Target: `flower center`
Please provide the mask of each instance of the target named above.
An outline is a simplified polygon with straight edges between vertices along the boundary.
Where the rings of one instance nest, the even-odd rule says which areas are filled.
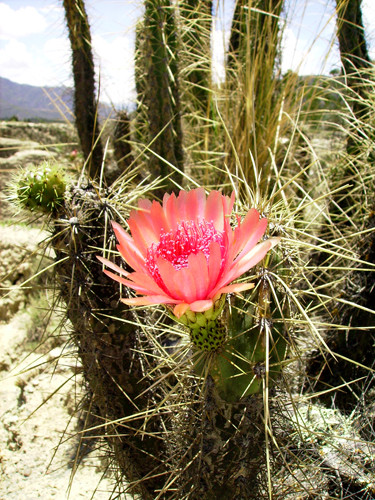
[[[154,243],[148,248],[145,263],[150,273],[159,285],[162,281],[157,266],[156,261],[160,257],[168,261],[178,270],[188,266],[188,259],[189,255],[203,252],[207,259],[209,255],[211,242],[216,242],[220,244],[222,256],[225,250],[224,239],[224,233],[218,232],[215,228],[212,222],[203,221],[198,222],[190,221],[184,221],[179,223],[176,230],[168,232],[161,231],[159,244]]]

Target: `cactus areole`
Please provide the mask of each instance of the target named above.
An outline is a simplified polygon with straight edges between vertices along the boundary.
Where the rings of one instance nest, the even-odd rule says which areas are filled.
[[[111,270],[103,270],[109,277],[138,292],[138,297],[122,299],[125,304],[138,306],[156,304],[165,304],[176,319],[188,327],[191,340],[198,349],[209,351],[218,349],[225,342],[225,330],[217,319],[223,309],[225,294],[238,292],[253,288],[253,283],[231,283],[262,260],[268,251],[278,242],[280,238],[270,238],[259,243],[267,228],[267,218],[260,218],[258,210],[250,209],[242,222],[237,215],[237,226],[232,230],[230,218],[234,203],[234,192],[230,198],[217,191],[211,191],[207,197],[203,187],[188,191],[180,191],[179,195],[165,193],[162,204],[140,199],[137,209],[132,211],[128,220],[131,236],[117,222],[111,222],[118,241],[117,247],[123,259],[135,271],[129,272],[99,255],[99,260]]]

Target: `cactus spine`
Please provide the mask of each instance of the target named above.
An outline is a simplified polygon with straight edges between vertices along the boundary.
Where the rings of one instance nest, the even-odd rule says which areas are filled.
[[[89,384],[90,408],[95,408],[91,426],[98,427],[97,433],[102,435],[110,445],[121,475],[126,477],[128,490],[134,494],[138,493],[145,499],[155,499],[155,492],[163,488],[166,471],[166,451],[162,441],[158,438],[163,428],[163,417],[148,418],[147,411],[152,401],[161,399],[160,388],[151,389],[147,369],[147,356],[139,356],[134,353],[152,348],[140,329],[134,326],[134,317],[121,307],[119,290],[111,286],[103,275],[102,267],[96,259],[96,248],[105,248],[105,227],[113,216],[112,200],[98,196],[97,186],[89,185],[71,189],[66,197],[66,203],[60,208],[59,217],[56,221],[52,244],[56,253],[57,263],[56,269],[62,297],[67,306],[67,315],[74,328],[72,339],[77,346],[85,381]],[[138,417],[131,419],[132,415],[138,413]]]
[[[73,338],[78,350],[95,412],[99,419],[94,426],[100,428],[113,450],[120,473],[128,483],[128,490],[146,499],[162,498],[169,499],[257,499],[265,497],[268,486],[264,486],[269,416],[265,410],[267,399],[285,361],[288,322],[291,317],[288,301],[293,294],[275,285],[274,276],[281,276],[288,283],[280,264],[280,256],[256,269],[256,288],[244,298],[224,299],[213,313],[188,313],[177,325],[159,311],[130,311],[119,305],[120,293],[104,276],[95,256],[103,248],[113,251],[113,239],[105,237],[110,219],[127,217],[126,203],[133,206],[137,195],[125,181],[109,189],[105,199],[95,182],[64,194],[66,204],[57,208],[53,243],[58,260],[57,269],[62,295],[67,304],[68,314],[74,328]],[[175,3],[155,0],[145,2],[145,22],[138,28],[137,50],[138,54],[137,85],[140,105],[138,119],[144,118],[143,131],[147,131],[146,149],[147,165],[154,177],[172,174],[171,165],[183,169],[180,96],[196,96],[183,110],[191,109],[195,119],[209,116],[209,73],[200,66],[199,51],[204,38],[184,32],[179,39],[176,26],[183,28],[200,22],[198,10],[209,5],[201,35],[210,21],[211,2],[187,1],[181,4],[179,24],[175,20]],[[227,89],[231,93],[230,106],[238,106],[238,123],[226,121],[245,172],[249,197],[256,180],[249,172],[249,148],[263,172],[258,185],[260,196],[267,193],[272,172],[267,161],[268,145],[276,152],[275,129],[280,110],[273,100],[276,87],[274,75],[278,32],[277,20],[282,2],[238,1],[234,20],[228,69]],[[180,72],[185,55],[180,53],[180,40],[183,47],[198,47],[191,54],[191,66]],[[25,193],[34,189],[30,177],[20,189]],[[237,84],[244,87],[238,93],[233,84],[233,73],[238,75]],[[118,137],[128,136],[126,118]],[[228,168],[232,174],[238,174],[237,165],[233,161]],[[373,260],[372,243],[364,250]],[[128,155],[127,149],[118,155],[118,163]],[[370,274],[367,286],[372,287],[374,278]],[[173,181],[179,183],[182,179],[173,174]],[[181,76],[187,80],[180,90]],[[314,287],[306,280],[309,292]],[[299,326],[304,322],[296,315]],[[32,199],[40,197],[33,192]]]
[[[183,77],[184,87],[181,94],[184,98],[184,109],[197,119],[208,118],[210,114],[210,90],[212,86],[211,78],[210,39],[212,24],[212,1],[196,0],[183,0],[179,5],[179,20],[181,36],[181,51],[180,60],[183,67]]]

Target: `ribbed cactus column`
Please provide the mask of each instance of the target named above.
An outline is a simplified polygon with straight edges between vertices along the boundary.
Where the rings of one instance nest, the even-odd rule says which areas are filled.
[[[279,323],[282,315],[287,313],[282,297],[275,299],[272,295],[267,277],[260,279],[258,285],[248,299],[247,303],[237,300],[222,314],[213,315],[209,312],[208,319],[203,324],[204,313],[200,313],[200,317],[194,321],[180,317],[190,330],[190,336],[195,348],[195,372],[203,377],[210,375],[221,398],[226,401],[237,402],[246,397],[253,394],[261,393],[265,386],[271,387],[281,371],[287,348],[286,332],[281,331]],[[217,311],[222,310],[222,305],[217,307]]]
[[[171,179],[165,181],[170,188],[175,189],[172,179],[181,184],[182,176],[172,168],[168,163],[183,171],[183,155],[178,65],[178,38],[174,11],[175,7],[170,0],[145,0],[145,10],[144,23],[139,34],[142,40],[138,45],[138,53],[137,58],[141,63],[143,70],[142,83],[138,83],[137,88],[144,91],[144,95],[139,95],[139,101],[145,103],[148,134],[149,149],[147,152],[149,169],[154,178],[160,176],[164,178],[170,174]]]
[[[215,155],[217,147],[221,142],[217,136],[217,128],[215,120],[216,111],[213,102],[212,64],[211,43],[211,35],[213,27],[212,0],[183,0],[179,2],[178,17],[178,23],[181,43],[180,60],[182,115],[184,131],[184,144],[187,151],[187,169],[191,163],[196,173],[200,166],[216,159]],[[202,175],[207,178],[208,172],[201,169]]]
[[[189,330],[193,345],[193,361],[195,373],[200,375],[203,386],[200,391],[195,389],[197,382],[191,382],[190,393],[192,398],[196,397],[196,403],[192,402],[185,421],[176,423],[178,434],[175,438],[174,459],[184,453],[188,453],[184,463],[188,464],[182,471],[177,480],[182,492],[187,493],[190,499],[204,498],[210,500],[225,498],[229,500],[268,498],[264,481],[266,474],[266,445],[265,407],[267,398],[263,398],[266,390],[270,392],[282,368],[286,352],[286,332],[281,329],[282,314],[287,314],[287,306],[282,293],[273,286],[270,272],[281,260],[277,250],[261,272],[257,286],[246,299],[232,298],[229,305],[219,304],[213,312],[209,311],[205,322],[203,313],[180,318]],[[180,466],[176,461],[174,467]]]
[[[72,53],[72,63],[74,82],[74,107],[77,129],[85,160],[88,159],[87,168],[87,174],[92,178],[98,177],[100,172],[103,156],[102,146],[99,137],[98,110],[98,103],[95,93],[95,73],[92,50],[90,27],[83,0],[63,0]]]
[[[169,441],[171,448],[170,469],[179,472],[170,478],[174,479],[174,485],[178,490],[179,498],[186,498],[190,500],[215,500],[219,499],[234,500],[258,500],[264,497],[265,489],[262,489],[262,483],[266,474],[265,447],[264,405],[262,395],[253,395],[236,402],[229,403],[221,398],[211,377],[207,376],[204,387],[200,391],[193,385],[186,387],[186,395],[190,394],[191,403],[186,408],[184,414],[180,412],[175,414],[173,420],[175,435],[171,434]]]
[[[207,195],[202,187],[188,191],[181,190],[178,196],[165,194],[162,204],[144,199],[138,201],[138,208],[132,211],[127,222],[131,234],[116,222],[112,223],[118,242],[117,249],[132,271],[123,270],[111,260],[98,254],[98,258],[106,267],[103,271],[112,279],[137,293],[122,299],[129,306],[148,306],[164,304],[167,312],[177,323],[169,329],[181,340],[174,341],[170,350],[164,349],[162,343],[169,331],[162,328],[158,341],[160,347],[151,357],[157,360],[164,374],[154,383],[163,385],[166,395],[158,408],[170,416],[166,445],[170,451],[164,491],[176,491],[176,499],[260,498],[259,479],[264,468],[265,440],[262,389],[267,389],[280,371],[285,354],[285,339],[272,323],[279,311],[272,294],[267,267],[274,249],[281,239],[264,237],[268,221],[254,208],[250,209],[241,221],[241,216],[235,217],[237,225],[231,224],[231,214],[235,199],[214,190]],[[237,278],[261,262],[255,287],[253,282],[237,282]],[[228,307],[227,294],[253,290],[252,294]]]
[[[180,59],[183,67],[182,82],[182,90],[184,93],[184,108],[198,119],[208,118],[210,114],[211,76],[211,46],[212,12],[212,0],[182,0],[179,4],[179,19],[182,45]]]

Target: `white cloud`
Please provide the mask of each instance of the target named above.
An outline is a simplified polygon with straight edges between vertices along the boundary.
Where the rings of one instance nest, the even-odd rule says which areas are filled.
[[[43,51],[46,58],[52,63],[65,64],[70,61],[70,46],[69,41],[66,37],[50,38],[44,43],[43,47]]]
[[[282,72],[284,73],[290,69],[294,71],[298,71],[303,61],[306,59],[307,51],[303,49],[302,45],[298,41],[298,40],[294,32],[291,28],[285,28],[283,35],[282,44]]]
[[[66,38],[56,38],[57,31],[61,31],[62,11],[56,4],[51,3],[39,8],[28,6],[13,8],[3,2],[0,2],[0,66],[1,76],[16,82],[40,86],[49,86],[69,84],[70,66],[70,55],[69,43]]]
[[[12,7],[13,0],[0,1],[0,75],[14,81],[36,85],[71,85],[71,51],[67,33],[64,29],[65,23],[61,0],[44,0],[35,4],[41,7],[32,7],[32,0],[24,1],[24,7]],[[135,98],[134,65],[134,31],[129,31],[127,21],[130,16],[127,10],[125,17],[119,17],[118,12],[119,7],[113,2],[102,2],[98,0],[87,0],[88,5],[96,6],[91,15],[93,45],[100,84],[102,98],[117,103],[127,103]],[[289,69],[298,70],[302,74],[321,73],[329,46],[329,41],[334,31],[335,20],[332,16],[332,1],[329,8],[324,8],[328,3],[315,0],[304,0],[305,9],[299,1],[291,0],[287,5],[295,6],[295,11],[289,13],[288,23],[283,42],[283,72]],[[224,44],[228,41],[230,21],[229,11],[223,16],[218,14],[212,35],[213,73],[219,82],[224,76]],[[373,4],[375,0],[363,0],[362,9],[370,47],[370,53],[375,59],[375,10]],[[327,72],[338,60],[336,42],[332,57],[324,65]],[[225,0],[225,9],[233,8],[233,2]],[[134,5],[134,0],[128,0],[128,4]],[[97,34],[100,28],[103,34]],[[114,32],[115,25],[118,30]]]
[[[16,82],[39,86],[51,86],[65,84],[69,84],[68,77],[70,71],[69,52],[63,50],[64,44],[61,39],[49,40],[42,49],[37,52],[24,43],[17,40],[9,40],[0,50],[0,58],[1,76]],[[54,49],[51,46],[55,45]],[[57,50],[58,46],[61,49]]]
[[[115,103],[128,103],[135,100],[134,60],[134,38],[128,35],[114,37],[111,40],[100,35],[95,35],[92,39],[93,46],[100,83],[102,97],[106,100],[110,100]]]
[[[14,70],[19,67],[23,67],[28,64],[30,55],[28,51],[27,46],[23,43],[16,40],[9,40],[0,51],[0,65],[2,69],[9,68],[9,70]]]
[[[282,42],[282,71],[285,72],[290,69],[303,75],[310,74],[326,74],[338,63],[339,59],[335,35],[335,17],[333,4],[311,0],[306,0],[303,5],[295,0],[294,2],[290,2],[286,17],[286,26],[284,30]]]
[[[375,12],[373,0],[363,0],[362,7],[362,11],[364,23],[366,24],[374,30],[375,24]]]
[[[366,40],[368,43],[369,52],[372,59],[375,59],[375,17],[374,0],[364,0],[362,4],[362,8],[363,20],[366,32]]]
[[[32,7],[13,9],[1,1],[0,6],[0,29],[2,33],[0,40],[0,75],[16,82],[39,86],[72,85],[71,66],[71,51],[68,36],[64,31],[63,10],[55,3],[51,3],[39,9]],[[105,100],[117,103],[129,103],[135,100],[134,61],[134,32],[120,35],[96,35],[94,30],[92,37],[93,48],[97,69],[97,76],[100,80],[101,97]]]
[[[30,6],[22,7],[18,9],[13,9],[5,3],[0,3],[0,38],[4,40],[24,38],[30,35],[44,32],[48,24],[46,18],[35,8]]]
[[[68,38],[65,37],[49,38],[44,44],[40,56],[45,61],[44,65],[45,67],[44,72],[48,85],[72,85],[71,72],[71,50]]]

